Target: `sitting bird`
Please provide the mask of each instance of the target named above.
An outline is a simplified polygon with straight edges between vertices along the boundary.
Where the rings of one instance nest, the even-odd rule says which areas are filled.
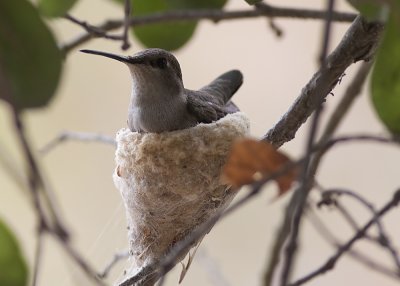
[[[128,126],[131,131],[155,133],[178,130],[189,128],[201,123],[210,123],[216,121],[229,113],[237,112],[238,108],[229,100],[239,88],[243,81],[242,73],[237,70],[232,70],[223,74],[210,83],[199,90],[191,90],[184,88],[181,69],[178,61],[172,54],[165,50],[152,48],[141,51],[131,56],[122,56],[94,50],[81,50],[81,52],[103,56],[125,63],[128,67],[132,77],[133,85],[128,114]]]

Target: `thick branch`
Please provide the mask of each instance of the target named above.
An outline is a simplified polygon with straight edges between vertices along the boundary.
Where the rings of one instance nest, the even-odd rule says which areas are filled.
[[[292,215],[289,215],[289,210],[286,217],[290,220],[290,232],[288,236],[288,241],[284,253],[285,254],[282,267],[280,285],[286,285],[290,278],[297,252],[300,228],[302,220],[303,211],[307,201],[308,195],[312,188],[314,183],[314,178],[310,167],[312,160],[311,154],[318,130],[320,116],[322,112],[322,98],[316,102],[316,107],[309,130],[305,151],[306,157],[307,158],[302,166],[302,170],[299,177],[300,181],[300,187],[295,192],[291,200],[294,205],[294,210]],[[327,68],[327,63],[326,59],[328,54],[328,48],[330,43],[330,39],[332,23],[332,14],[334,10],[334,0],[327,0],[327,12],[325,24],[321,51],[320,56],[320,63],[321,69]]]
[[[347,88],[345,93],[330,119],[319,142],[319,145],[323,145],[327,143],[334,133],[339,124],[343,119],[345,114],[349,109],[355,98],[359,93],[369,71],[371,66],[371,63],[363,63],[353,80]],[[278,232],[269,261],[267,269],[264,278],[264,285],[270,285],[273,278],[274,272],[277,267],[281,256],[280,254],[286,240],[290,233],[291,219],[298,200],[294,197],[293,198],[287,207],[285,217],[280,230]],[[328,149],[322,148],[316,152],[312,161],[311,169],[313,173],[315,172],[323,155]]]
[[[351,64],[360,60],[368,60],[373,56],[383,30],[383,25],[378,23],[367,23],[359,16],[353,23],[346,33],[342,40],[333,52],[328,56],[326,65],[321,67],[302,90],[300,95],[286,113],[272,129],[262,138],[278,147],[294,138],[297,131],[300,127],[317,107],[318,103],[325,99],[336,85],[347,68]]]
[[[137,17],[132,17],[129,22],[130,26],[138,26],[156,23],[161,23],[181,21],[206,20],[210,20],[214,22],[247,18],[270,17],[274,17],[308,19],[325,19],[326,11],[300,9],[284,8],[274,7],[264,4],[262,5],[258,5],[256,9],[251,9],[231,11],[226,11],[218,9],[184,10],[177,10],[173,11],[156,13],[149,15]],[[78,46],[90,40],[91,38],[101,36],[101,34],[106,34],[106,32],[121,28],[124,24],[124,19],[120,19],[116,20],[109,20],[95,27],[97,31],[103,31],[100,34],[87,31],[69,42],[61,46],[62,50],[67,53]],[[356,15],[351,13],[341,13],[335,12],[333,16],[334,21],[349,22],[353,21]]]

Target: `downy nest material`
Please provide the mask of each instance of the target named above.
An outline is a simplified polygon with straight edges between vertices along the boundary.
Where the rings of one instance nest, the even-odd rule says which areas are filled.
[[[113,177],[115,185],[120,191],[125,205],[128,225],[128,233],[132,267],[128,274],[134,273],[140,268],[158,261],[167,254],[171,247],[190,233],[199,225],[207,220],[230,203],[236,193],[231,190],[227,190],[227,186],[221,183],[220,176],[221,169],[225,162],[233,141],[248,134],[249,130],[249,121],[243,113],[238,112],[227,116],[211,124],[200,124],[192,128],[159,134],[132,132],[126,128],[120,130],[117,134],[116,168]]]

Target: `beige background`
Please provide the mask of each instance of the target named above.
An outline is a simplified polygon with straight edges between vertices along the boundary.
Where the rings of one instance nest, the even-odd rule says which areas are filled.
[[[258,137],[265,133],[285,112],[316,69],[320,44],[321,22],[312,20],[277,19],[276,23],[285,33],[279,40],[271,31],[264,18],[219,23],[201,22],[191,42],[176,54],[181,64],[185,85],[190,88],[199,88],[227,69],[238,68],[245,74],[244,84],[235,97],[235,102],[251,118],[253,136]],[[101,269],[111,258],[113,254],[126,248],[125,218],[119,195],[113,185],[111,177],[114,167],[112,147],[103,144],[70,142],[58,147],[42,158],[42,165],[55,190],[57,199],[65,221],[71,230],[74,244],[97,269]],[[28,133],[35,147],[40,148],[63,130],[97,132],[113,136],[118,129],[125,126],[128,101],[131,85],[127,68],[115,62],[72,51],[66,60],[62,83],[54,100],[47,108],[25,113]],[[183,285],[260,285],[265,265],[275,233],[281,221],[283,208],[289,199],[289,194],[271,205],[270,200],[275,194],[276,188],[272,186],[249,204],[218,224],[204,241]],[[319,172],[319,180],[325,187],[346,187],[360,192],[377,206],[383,205],[398,186],[398,170],[399,152],[396,148],[369,144],[351,144],[333,149],[326,157]],[[20,239],[30,264],[33,260],[35,219],[28,199],[0,167],[0,216],[10,223]],[[43,264],[38,285],[91,285],[66,257],[62,249],[51,239],[46,239]],[[374,272],[345,257],[334,270],[307,285],[395,285],[395,281]],[[294,276],[300,277],[320,265],[333,251],[306,221],[301,233],[302,248]],[[342,134],[367,132],[385,133],[371,108],[369,97],[366,92],[360,97],[340,128]],[[122,9],[109,1],[83,0],[72,10],[72,14],[96,24],[107,17],[121,18]],[[7,105],[0,103],[0,142],[18,166],[22,165],[14,134],[10,126],[10,113]],[[319,211],[331,230],[342,239],[348,239],[352,231],[335,211],[324,208]],[[50,21],[61,42],[70,39],[82,30],[65,20]],[[283,149],[296,159],[304,148],[307,129],[303,126],[294,141],[284,145]],[[353,68],[347,72],[342,84],[334,90],[335,96],[328,98],[323,116],[325,120],[342,95],[343,88],[351,81]],[[384,219],[394,244],[399,247],[398,210],[394,210]],[[356,246],[388,265],[392,265],[392,261],[385,251],[363,241]],[[120,53],[118,43],[100,39],[89,42],[81,47]],[[276,4],[318,8],[323,6],[323,1],[269,1]],[[361,223],[366,222],[369,214],[361,206],[348,203]],[[339,41],[348,25],[335,23],[332,47]],[[248,8],[244,1],[230,0],[227,9]],[[179,269],[168,275],[167,285],[177,285]],[[134,40],[130,54],[143,48]],[[122,265],[113,271],[111,281],[121,273]],[[342,10],[350,10],[342,1],[338,1]]]

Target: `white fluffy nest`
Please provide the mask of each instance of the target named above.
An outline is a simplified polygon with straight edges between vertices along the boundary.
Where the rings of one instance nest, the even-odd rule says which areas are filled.
[[[133,132],[125,128],[120,130],[117,134],[116,168],[113,177],[115,185],[121,193],[125,205],[128,224],[129,245],[132,263],[131,273],[141,267],[157,261],[164,256],[175,243],[181,240],[202,223],[207,220],[220,209],[226,207],[236,194],[228,190],[220,181],[220,173],[228,155],[233,141],[248,134],[249,128],[249,121],[243,113],[239,113],[230,114],[212,124],[200,124],[192,128],[158,134]]]

